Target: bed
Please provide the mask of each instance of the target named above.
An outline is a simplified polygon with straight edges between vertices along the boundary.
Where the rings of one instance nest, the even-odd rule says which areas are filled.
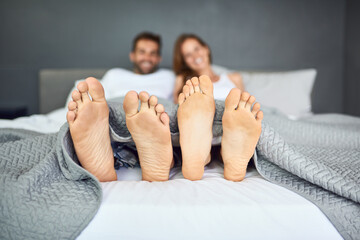
[[[356,230],[347,235],[347,229],[340,229],[316,204],[286,187],[266,180],[267,176],[258,172],[255,166],[250,166],[245,179],[237,183],[224,180],[223,175],[223,166],[219,160],[214,160],[210,165],[206,166],[204,176],[201,181],[192,182],[183,178],[180,167],[172,168],[169,181],[152,183],[141,181],[141,168],[121,168],[117,170],[118,182],[99,183],[102,190],[102,200],[98,210],[86,227],[70,238],[86,239],[242,239],[357,239]],[[100,78],[105,71],[104,69],[50,70],[40,71],[40,110],[43,114],[11,120],[0,120],[0,128],[20,128],[45,133],[57,132],[65,122],[66,109],[64,100],[74,85],[74,81],[91,75]],[[287,117],[287,121],[300,121],[295,119],[300,119],[311,122],[319,121],[317,115],[311,113],[310,97],[312,85],[316,74],[313,69],[308,71],[285,73],[264,73],[242,72],[249,81],[254,80],[251,86],[250,82],[244,83],[256,92],[257,84],[262,84],[270,79],[293,79],[292,86],[299,84],[296,93],[303,91],[306,99],[297,103],[296,110],[288,108],[286,104],[282,107]],[[274,85],[270,84],[266,87],[273,88],[288,87],[283,80]],[[268,99],[264,96],[263,101],[269,103],[267,112],[276,112]],[[358,118],[351,118],[351,123],[356,127],[360,126]],[[353,223],[356,229],[360,228],[358,220]],[[217,67],[217,73],[228,70]],[[354,201],[355,208],[359,211],[358,203]],[[300,83],[298,78],[305,79]]]

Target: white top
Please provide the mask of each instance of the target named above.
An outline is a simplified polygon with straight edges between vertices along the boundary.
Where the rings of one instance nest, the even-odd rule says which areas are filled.
[[[170,70],[164,69],[160,69],[153,73],[147,74],[137,74],[131,71],[121,68],[115,68],[108,70],[100,81],[104,88],[105,94],[106,99],[108,99],[125,96],[128,91],[133,90],[137,92],[145,91],[152,95],[165,99],[172,100],[173,96],[173,92],[175,81],[175,77],[174,73]],[[71,91],[68,97],[65,108],[71,100],[71,95],[72,91],[76,89],[76,85],[83,80],[75,81],[75,87]]]
[[[125,69],[119,68],[115,68],[109,70],[103,77],[101,81],[105,91],[105,97],[108,99],[116,97],[125,96],[128,91],[133,90],[137,92],[145,91],[152,95],[162,98],[172,100],[173,89],[175,82],[175,76],[173,72],[169,70],[165,69],[160,69],[154,73],[148,74],[137,74],[131,71]]]
[[[227,73],[224,73],[220,75],[220,79],[216,82],[213,83],[213,88],[214,88],[213,92],[214,94],[214,98],[220,100],[225,100],[227,96],[232,88],[236,87],[234,83],[230,80]]]

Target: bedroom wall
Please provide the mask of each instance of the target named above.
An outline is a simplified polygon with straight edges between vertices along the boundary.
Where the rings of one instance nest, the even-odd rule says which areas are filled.
[[[0,83],[0,104],[23,104],[28,106],[29,114],[38,113],[38,71],[42,68],[109,68],[118,66],[129,68],[128,54],[132,38],[140,31],[148,30],[160,33],[163,37],[163,66],[171,67],[172,49],[173,43],[178,35],[183,32],[195,32],[207,40],[213,51],[214,63],[230,68],[248,70],[283,70],[305,68],[318,68],[318,74],[313,93],[313,111],[318,112],[343,112],[343,97],[345,10],[345,0],[240,0],[189,0],[175,1],[159,0],[117,1],[83,0],[71,1],[39,0],[35,1],[21,0],[1,0],[0,5]]]
[[[345,70],[344,107],[345,113],[356,116],[360,116],[360,33],[359,29],[360,25],[360,1],[355,0],[347,1],[346,12],[346,35],[345,66]]]

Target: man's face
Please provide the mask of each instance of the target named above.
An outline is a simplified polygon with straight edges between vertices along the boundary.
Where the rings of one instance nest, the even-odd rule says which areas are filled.
[[[159,54],[159,45],[155,42],[151,40],[144,39],[140,39],[137,43],[134,51],[130,53],[130,57],[131,63],[132,61],[134,65],[134,69],[135,73],[142,74],[147,74],[152,73],[156,71],[161,60],[161,56]]]

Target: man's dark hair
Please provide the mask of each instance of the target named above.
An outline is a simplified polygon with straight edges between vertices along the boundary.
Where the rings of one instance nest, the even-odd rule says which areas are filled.
[[[132,48],[132,52],[134,52],[136,48],[138,41],[143,40],[149,40],[153,41],[157,43],[159,47],[158,50],[158,54],[161,55],[161,50],[162,44],[160,35],[155,34],[150,32],[141,32],[134,38]]]

